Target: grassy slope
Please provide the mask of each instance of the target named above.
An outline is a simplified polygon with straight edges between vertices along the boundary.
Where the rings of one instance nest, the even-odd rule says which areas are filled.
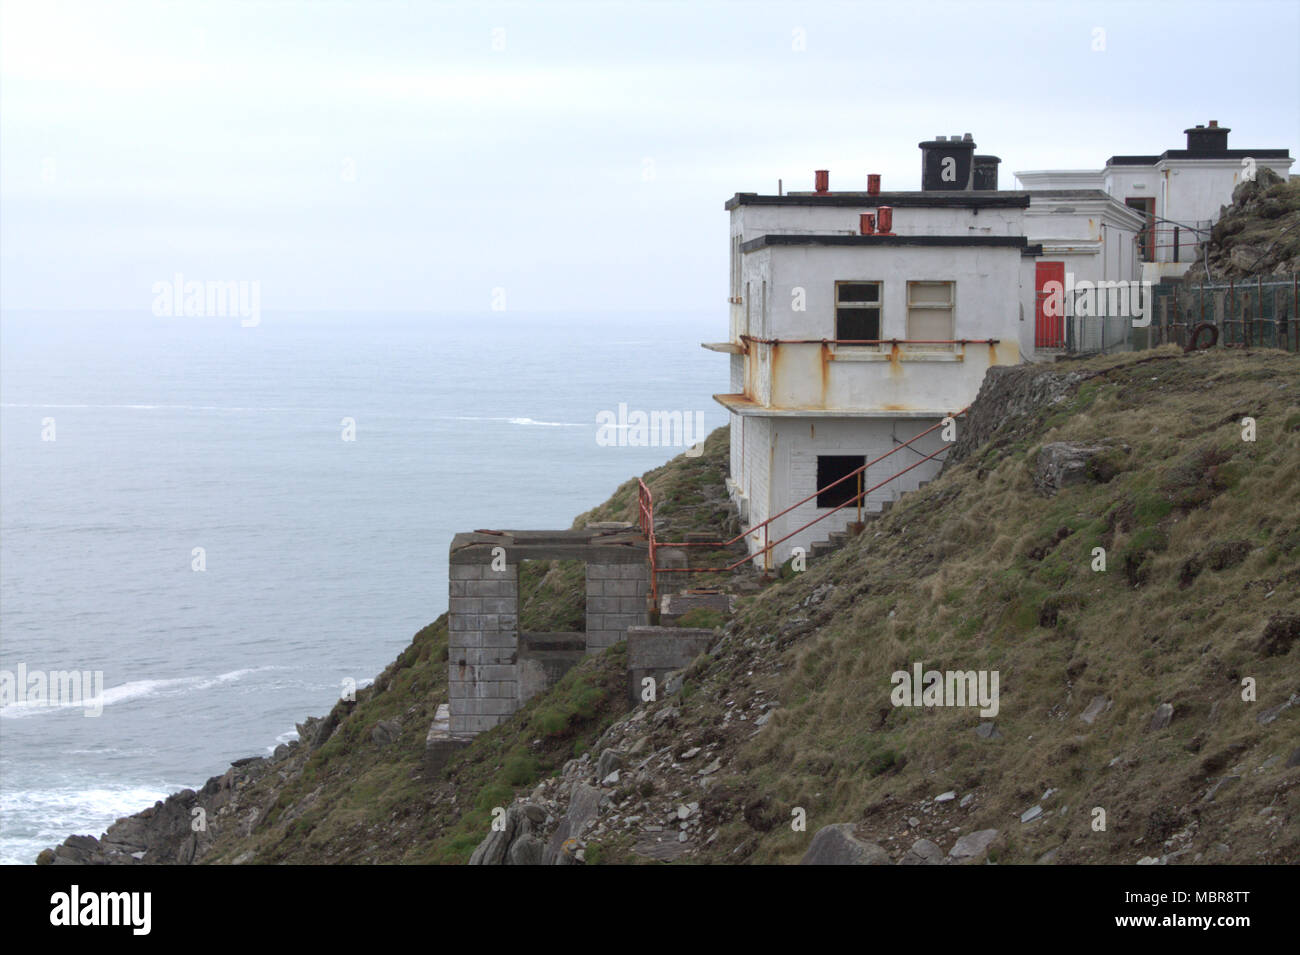
[[[213,850],[203,861],[217,863],[236,861],[315,863],[356,862],[465,862],[487,830],[492,807],[508,803],[516,788],[524,789],[588,747],[625,708],[626,665],[623,645],[585,661],[548,693],[534,700],[505,724],[481,736],[449,766],[446,777],[428,778],[422,770],[425,736],[438,704],[446,701],[447,620],[445,614],[416,634],[411,645],[351,704],[339,703],[331,715],[340,722],[330,740],[313,753],[300,746],[298,754],[240,794],[241,806],[249,806],[256,824],[217,833]],[[680,457],[643,476],[659,503],[658,512],[668,528],[721,531],[727,520],[724,494],[717,492],[726,469],[727,435],[725,428],[708,439],[702,457]],[[540,631],[582,629],[583,577],[580,563],[539,561],[526,563],[520,578],[521,626]],[[622,485],[605,505],[576,519],[575,526],[598,520],[633,520],[637,489],[634,479]],[[381,720],[397,720],[403,728],[397,740],[383,748],[371,739],[371,730]]]
[[[770,689],[785,703],[768,730],[738,750],[728,790],[777,807],[806,806],[810,832],[827,822],[858,821],[874,838],[908,843],[905,807],[949,789],[977,793],[977,803],[959,819],[963,829],[998,828],[1008,834],[998,851],[1006,861],[1025,862],[1060,846],[1059,862],[1130,861],[1164,852],[1161,841],[1190,829],[1195,851],[1228,843],[1223,861],[1300,860],[1300,771],[1282,765],[1300,740],[1298,707],[1262,727],[1256,716],[1300,690],[1299,648],[1271,657],[1257,648],[1269,616],[1300,610],[1300,361],[1280,353],[1222,353],[1188,356],[1162,351],[1080,364],[1079,370],[1101,371],[1016,440],[1001,440],[896,506],[890,515],[831,559],[749,603],[738,628],[761,648],[714,661],[731,698],[744,694],[734,675],[751,670],[767,674],[748,689]],[[998,669],[1001,676],[1000,740],[984,741],[972,731],[981,718],[971,709],[896,709],[890,705],[890,674],[919,660],[936,669]],[[1031,484],[1036,448],[1049,441],[1092,442],[1114,438],[1132,447],[1114,478],[1042,497]],[[764,835],[737,819],[718,843],[715,859],[736,846],[756,861],[796,861],[807,839],[781,825]],[[1053,787],[1047,821],[1027,828],[1015,819]],[[1165,731],[1146,731],[1154,709],[1164,701],[1175,705],[1174,721]],[[1114,704],[1091,728],[1077,717],[1097,694]],[[1211,803],[1201,802],[1209,777],[1242,775]],[[1239,422],[1245,414],[1258,418],[1258,439],[1243,443]],[[1108,811],[1107,832],[1091,832],[1089,811],[1099,805]],[[828,582],[838,586],[811,611],[800,604]],[[1240,680],[1256,678],[1259,702],[1241,702]],[[1091,552],[1106,547],[1108,572],[1092,572]],[[707,669],[698,677],[706,689],[716,682]]]
[[[906,842],[908,806],[950,788],[978,796],[952,825],[1002,828],[998,858],[1021,863],[1059,846],[1059,862],[1130,861],[1186,844],[1221,861],[1300,860],[1300,772],[1265,760],[1289,755],[1300,738],[1300,706],[1261,726],[1256,716],[1300,690],[1299,649],[1270,657],[1259,650],[1260,633],[1271,615],[1300,612],[1300,361],[1279,353],[1182,355],[1165,351],[1079,363],[1092,376],[1070,398],[1011,435],[998,435],[979,453],[901,503],[839,553],[743,602],[721,645],[691,668],[673,735],[717,738],[724,711],[760,696],[782,703],[762,733],[726,736],[724,768],[702,802],[719,833],[704,861],[796,861],[818,825],[852,820],[893,851]],[[440,618],[351,706],[339,704],[340,728],[319,751],[299,754],[240,798],[264,809],[251,834],[222,832],[208,861],[463,862],[486,832],[490,809],[555,771],[625,714],[622,646],[591,659],[455,759],[445,779],[423,778],[423,735],[445,693],[446,618]],[[648,474],[669,539],[687,530],[724,530],[725,429],[711,436],[701,459],[680,458]],[[1000,740],[977,739],[975,710],[892,708],[889,676],[919,660],[937,669],[997,669],[1001,675]],[[1113,478],[1042,497],[1030,481],[1036,448],[1047,441],[1106,439],[1130,445]],[[573,619],[582,598],[574,582],[544,568],[525,577],[523,600],[554,620]],[[633,519],[635,482],[628,482],[605,504],[575,521]],[[1014,817],[1054,787],[1047,820],[1025,828]],[[368,735],[380,718],[401,721],[400,739],[382,749]],[[1161,701],[1175,705],[1174,722],[1163,731],[1148,732],[1150,715]],[[1077,716],[1099,693],[1114,705],[1090,727]],[[1229,773],[1241,776],[1210,803],[1201,801],[1211,779]],[[809,810],[808,833],[793,833],[785,822],[793,805]],[[1247,413],[1259,420],[1258,441],[1243,443],[1238,422]],[[1258,681],[1258,703],[1241,703],[1239,683],[1245,675]],[[1107,547],[1108,572],[1089,569],[1094,546]],[[1107,809],[1108,831],[1092,833],[1090,809]],[[922,831],[946,848],[954,836]],[[596,850],[589,858],[628,858]]]

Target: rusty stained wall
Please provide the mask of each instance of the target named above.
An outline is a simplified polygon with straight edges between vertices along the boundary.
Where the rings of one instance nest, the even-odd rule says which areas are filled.
[[[770,407],[786,409],[884,411],[902,412],[959,410],[973,399],[987,369],[994,365],[1018,363],[1021,355],[1017,336],[992,345],[981,342],[953,346],[953,351],[919,351],[895,344],[876,347],[835,346],[822,343],[762,345],[771,355]]]

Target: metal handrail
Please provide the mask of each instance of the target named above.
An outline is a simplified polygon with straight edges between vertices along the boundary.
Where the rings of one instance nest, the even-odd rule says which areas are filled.
[[[657,565],[652,493],[642,479],[638,477],[638,516],[641,530],[648,542],[648,558],[650,573],[650,595],[653,602],[657,604]]]
[[[941,421],[891,449],[838,479],[812,493],[775,514],[726,541],[708,542],[663,542],[662,546],[684,547],[693,546],[703,546],[719,548],[725,548],[766,527],[791,511],[847,480],[863,473],[870,467],[907,447],[928,434],[943,427],[943,419]],[[956,418],[965,414],[969,406],[947,417]]]
[[[765,339],[741,333],[740,339],[745,342],[771,345],[794,344],[866,344],[873,345],[888,344],[893,345],[924,344],[980,344],[995,345],[1000,343],[1000,339],[991,338],[981,339],[928,340],[895,338],[887,339],[830,339],[826,338],[816,339]]]
[[[774,542],[767,542],[767,528],[776,520],[825,492],[852,478],[860,479],[867,469],[902,449],[910,446],[924,436],[944,426],[942,420],[822,488],[726,541],[690,542],[657,542],[649,534],[651,555],[659,547],[700,547],[725,548],[763,528],[765,545],[761,550],[746,556],[724,567],[689,568],[665,568],[658,573],[729,572],[743,564],[770,553],[773,548],[852,503],[860,505],[867,495],[947,450],[943,448],[915,462],[868,489],[860,490],[854,497],[819,516]],[[969,406],[947,417],[956,418],[965,414]],[[656,564],[652,555],[652,570]]]
[[[861,491],[853,498],[829,510],[791,532],[784,537],[768,544],[763,549],[732,564],[727,569],[732,570],[741,564],[767,554],[770,550],[799,533],[851,504],[858,504],[865,499],[866,495],[880,488],[911,470],[947,451],[946,446],[924,457],[872,487]]]

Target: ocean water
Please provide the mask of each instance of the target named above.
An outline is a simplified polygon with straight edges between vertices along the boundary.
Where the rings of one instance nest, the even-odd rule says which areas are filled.
[[[88,718],[86,708],[17,702],[0,708],[0,862],[24,863],[73,832],[98,835],[114,820],[294,737],[294,723],[329,711],[344,679],[370,680],[447,604],[447,549],[454,532],[486,527],[561,528],[609,495],[619,483],[680,453],[681,448],[600,446],[596,415],[619,408],[703,413],[707,432],[726,421],[710,394],[727,389],[725,359],[698,346],[723,334],[726,318],[718,314],[264,314],[255,328],[231,318],[156,318],[149,314],[7,313],[0,315],[0,671],[103,671],[102,714]],[[355,421],[355,440],[344,440],[345,417]]]

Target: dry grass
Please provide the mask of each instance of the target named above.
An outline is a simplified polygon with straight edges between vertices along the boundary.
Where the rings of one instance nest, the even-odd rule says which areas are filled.
[[[1171,352],[1101,359],[1078,367],[1096,375],[1021,440],[969,461],[900,503],[874,530],[797,580],[760,596],[742,614],[742,634],[763,636],[808,613],[798,604],[821,583],[837,584],[817,614],[823,625],[784,650],[773,678],[785,705],[770,730],[740,752],[741,785],[790,806],[803,805],[818,825],[859,819],[883,841],[909,839],[898,808],[950,789],[977,793],[977,803],[961,829],[998,828],[1008,835],[1002,858],[1023,863],[1059,846],[1061,861],[1125,861],[1169,851],[1160,841],[1192,824],[1195,851],[1227,843],[1232,861],[1299,860],[1297,771],[1282,764],[1300,741],[1300,707],[1261,727],[1256,717],[1300,690],[1299,650],[1267,657],[1256,648],[1270,616],[1300,611],[1300,359],[1280,353],[1182,355]],[[998,741],[977,738],[975,709],[900,709],[890,705],[890,674],[917,661],[932,669],[997,669],[1002,683]],[[1049,441],[1094,443],[1106,438],[1133,448],[1114,478],[1043,497],[1031,481],[1036,449]],[[805,842],[781,833],[752,845],[755,860],[795,861]],[[1049,820],[1027,827],[1012,819],[1055,787]],[[1097,694],[1113,700],[1111,709],[1090,727],[1078,715]],[[1174,722],[1164,731],[1146,731],[1153,712],[1162,701],[1175,706]],[[1201,802],[1208,778],[1241,775],[1211,803]],[[1090,830],[1094,806],[1107,808],[1107,832]],[[1241,701],[1241,680],[1255,678],[1258,702]],[[1106,547],[1107,572],[1091,570],[1093,547]],[[1242,441],[1241,418],[1257,419],[1257,440]],[[1293,821],[1282,833],[1273,824],[1278,813]],[[738,846],[751,834],[737,830],[727,842]]]

